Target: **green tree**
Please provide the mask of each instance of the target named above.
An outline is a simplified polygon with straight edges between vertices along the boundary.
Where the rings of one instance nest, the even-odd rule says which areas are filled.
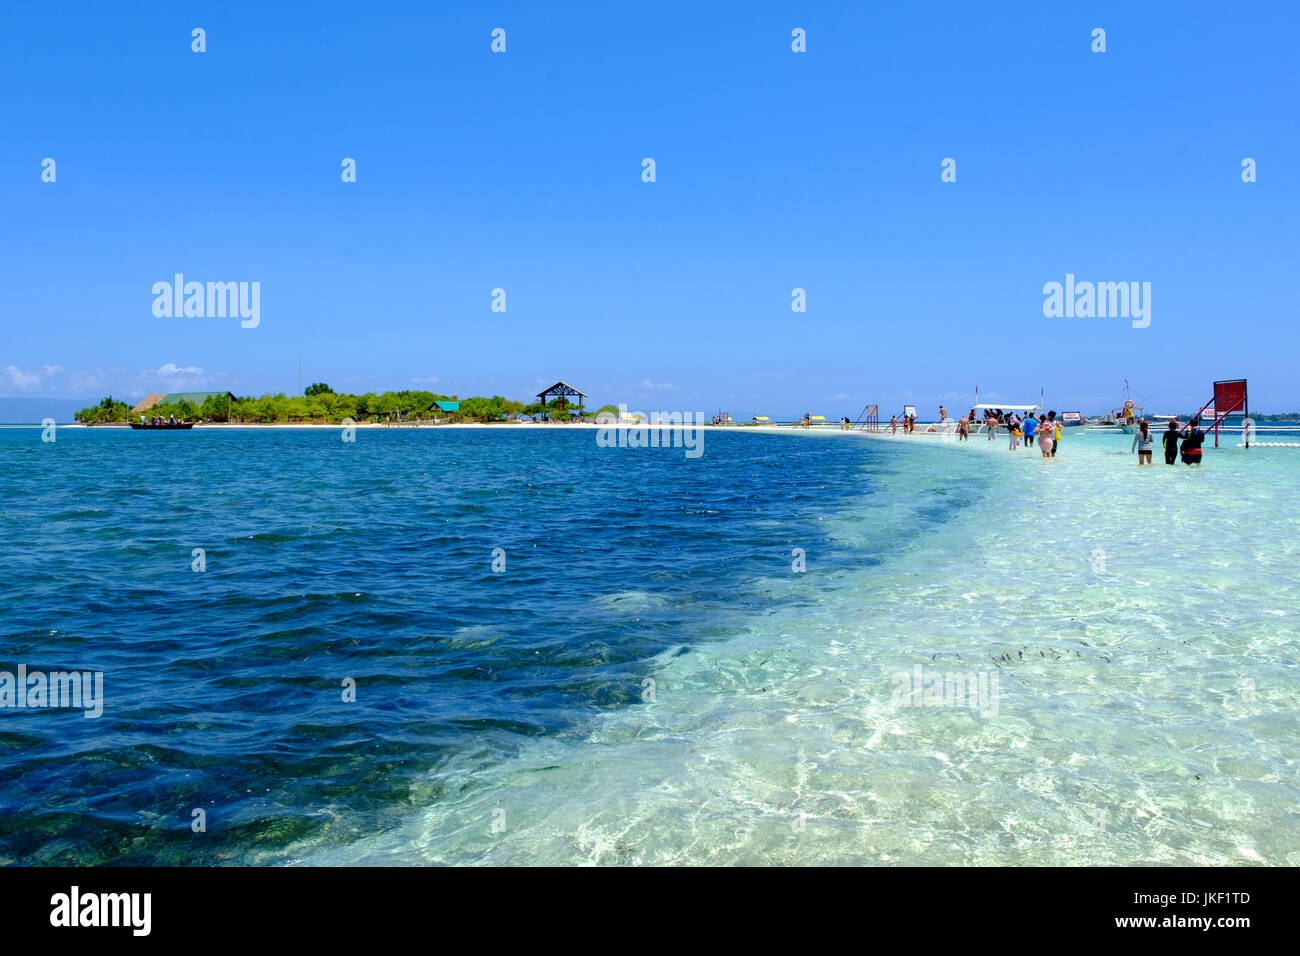
[[[98,405],[89,407],[76,413],[75,419],[84,423],[96,423],[122,421],[127,420],[131,409],[126,403],[115,400],[110,396],[106,396]]]
[[[398,397],[392,391],[387,391],[381,395],[377,399],[372,405],[370,410],[374,414],[382,418],[386,416],[395,418],[399,409]]]
[[[231,402],[228,394],[223,393],[218,395],[209,395],[204,401],[200,410],[200,414],[205,420],[214,421],[229,421],[231,413]]]
[[[309,417],[307,398],[301,396],[294,396],[283,399],[278,414],[288,421],[301,421]]]
[[[333,390],[328,384],[321,382],[310,384],[305,390],[304,395],[308,397],[325,394],[333,394]]]

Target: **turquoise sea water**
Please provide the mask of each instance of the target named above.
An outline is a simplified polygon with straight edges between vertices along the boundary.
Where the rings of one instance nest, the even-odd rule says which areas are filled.
[[[967,446],[833,434],[781,435],[708,431],[700,459],[673,449],[598,448],[593,430],[361,430],[349,445],[334,431],[216,430],[174,434],[66,428],[48,445],[35,429],[0,430],[2,668],[103,670],[106,704],[99,720],[68,711],[0,710],[0,859],[8,863],[926,863],[1300,863],[1297,755],[1300,449],[1207,449],[1204,467],[1137,467],[1126,436],[1069,431],[1055,461],[976,438]],[[971,674],[983,694],[977,706],[898,692],[919,667],[924,677]],[[192,549],[206,549],[207,570],[191,571]],[[194,808],[206,810],[206,833],[191,830]],[[346,678],[356,680],[356,702],[342,700]]]

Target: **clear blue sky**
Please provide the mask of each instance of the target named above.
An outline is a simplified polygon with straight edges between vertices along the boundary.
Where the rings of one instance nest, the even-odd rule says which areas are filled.
[[[863,404],[967,406],[976,385],[992,400],[1033,401],[1044,386],[1050,407],[1098,411],[1120,392],[1124,378],[1158,410],[1186,410],[1208,396],[1212,379],[1248,376],[1255,411],[1300,409],[1293,328],[1300,302],[1296,41],[1300,20],[1296,4],[974,4],[468,3],[11,5],[0,30],[0,241],[4,265],[0,395],[86,397],[225,386],[239,394],[296,390],[299,352],[306,378],[353,391],[409,387],[524,398],[559,378],[632,409],[856,417]],[[237,320],[154,318],[151,286],[178,272],[193,280],[261,282],[261,326],[242,330]],[[1043,318],[1043,285],[1072,273],[1080,280],[1152,282],[1151,327],[1116,318]],[[340,182],[342,158],[357,159],[358,183]],[[207,29],[207,53],[191,53],[191,28]],[[807,289],[807,314],[791,313],[792,288]],[[957,183],[939,181],[944,157],[957,159]],[[641,182],[642,157],[657,160],[657,183]],[[507,30],[507,53],[489,51],[494,27]],[[1258,182],[1241,182],[1242,158],[1257,160]],[[806,29],[808,53],[790,51],[793,28]],[[57,160],[57,182],[41,183],[42,158]],[[507,313],[489,310],[494,287],[506,289]],[[1107,30],[1105,54],[1091,52],[1093,27]]]

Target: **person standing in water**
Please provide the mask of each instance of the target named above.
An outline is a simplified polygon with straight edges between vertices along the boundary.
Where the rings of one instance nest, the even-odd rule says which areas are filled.
[[[1052,445],[1050,453],[1050,457],[1055,457],[1060,442],[1061,434],[1061,427],[1056,418],[1056,412],[1053,410],[1049,411],[1047,420],[1045,424],[1052,439]],[[1041,431],[1042,426],[1040,426],[1040,435]]]
[[[1162,439],[1166,465],[1173,465],[1177,462],[1179,450],[1179,435],[1177,419],[1171,418]]]
[[[969,420],[965,415],[959,420],[958,433],[959,441],[967,441],[969,438]]]
[[[1023,426],[1024,443],[1026,447],[1033,447],[1036,428],[1038,423],[1034,413],[1030,412],[1027,416]]]
[[[1144,418],[1138,424],[1138,429],[1134,435],[1134,440],[1131,447],[1131,453],[1135,448],[1139,457],[1139,466],[1145,464],[1152,465],[1152,448],[1154,439],[1147,422]]]
[[[1054,430],[1048,418],[1044,417],[1040,420],[1035,432],[1038,447],[1042,453],[1042,457],[1047,458],[1053,457],[1054,451]]]
[[[1202,445],[1206,433],[1199,428],[1199,418],[1193,418],[1190,424],[1190,432],[1183,440],[1181,448],[1182,461],[1188,465],[1200,465],[1202,458]]]

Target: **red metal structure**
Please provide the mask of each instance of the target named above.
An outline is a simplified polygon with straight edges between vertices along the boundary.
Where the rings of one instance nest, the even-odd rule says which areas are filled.
[[[1213,407],[1214,420],[1210,426],[1214,431],[1215,447],[1218,447],[1218,426],[1230,415],[1239,414],[1248,417],[1247,390],[1247,379],[1225,380],[1214,382],[1214,394],[1211,400],[1203,405],[1194,418],[1198,418],[1207,408]],[[1249,434],[1243,431],[1245,447],[1249,449]]]

